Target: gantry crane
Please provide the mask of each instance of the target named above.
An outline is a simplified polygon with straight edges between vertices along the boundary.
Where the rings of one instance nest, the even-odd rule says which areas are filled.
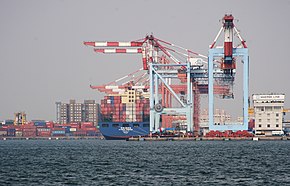
[[[234,24],[234,17],[230,14],[226,14],[222,20],[222,26],[210,47],[209,51],[208,68],[208,77],[209,103],[208,107],[209,111],[209,130],[248,130],[248,100],[249,78],[249,62],[248,49],[245,41],[241,36],[239,32]],[[232,89],[235,78],[236,70],[236,62],[238,57],[242,57],[243,69],[243,124],[220,125],[216,125],[214,122],[214,84],[214,71],[218,68],[222,70],[223,72],[216,82],[219,84],[225,84],[229,85]],[[215,47],[218,39],[223,30],[224,34],[224,42],[222,47]],[[233,37],[235,32],[241,43],[239,43],[235,48],[233,44]],[[219,67],[215,67],[213,63],[216,60],[222,61],[221,62]],[[235,98],[232,93],[229,98]]]
[[[24,112],[18,112],[14,114],[15,118],[14,116],[14,125],[18,125],[16,126],[21,125],[25,125],[26,123],[26,113]]]
[[[224,19],[224,24],[210,48],[210,52],[209,59],[204,55],[199,54],[187,49],[171,43],[162,40],[157,38],[152,35],[148,35],[143,39],[127,42],[84,42],[85,45],[94,47],[94,51],[98,53],[113,54],[141,54],[142,58],[143,70],[147,70],[149,74],[150,100],[150,131],[156,131],[160,126],[160,115],[165,122],[163,115],[176,116],[185,116],[187,123],[187,131],[191,132],[195,131],[198,132],[199,126],[199,94],[209,94],[209,101],[212,103],[213,94],[217,94],[224,98],[234,97],[231,88],[234,80],[235,70],[235,49],[231,49],[231,38],[232,28],[237,31],[231,22],[231,17],[226,15]],[[224,51],[222,50],[223,58],[219,59],[213,59],[211,52],[216,49],[214,47],[223,29],[226,36]],[[108,85],[100,87],[92,86],[90,87],[104,91]],[[214,85],[213,83],[214,79],[218,80],[220,84]],[[210,110],[214,107],[209,107],[210,118],[214,116]],[[244,41],[241,38],[243,46],[246,46]],[[238,32],[239,39],[241,37]],[[117,89],[121,88],[118,85]],[[212,67],[214,63],[215,68]]]

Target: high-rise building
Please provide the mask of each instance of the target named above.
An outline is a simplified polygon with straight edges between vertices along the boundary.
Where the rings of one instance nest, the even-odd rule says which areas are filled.
[[[91,122],[95,123],[93,124],[96,125],[97,125],[98,121],[98,117],[99,105],[95,103],[95,100],[85,100],[84,103],[84,110],[83,114],[84,118],[84,121]]]
[[[282,126],[283,114],[285,95],[283,94],[254,94],[253,97],[254,116],[255,120],[255,128],[256,134],[259,134],[269,136],[277,134],[282,134]]]
[[[74,100],[70,100],[69,103],[56,102],[57,118],[56,118],[58,123],[62,124],[76,122],[93,122],[95,126],[98,124],[98,117],[99,105],[94,101],[96,100],[84,100],[84,103],[78,103]]]

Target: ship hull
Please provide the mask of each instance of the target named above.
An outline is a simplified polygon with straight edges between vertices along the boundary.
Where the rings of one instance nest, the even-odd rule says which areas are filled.
[[[148,136],[150,131],[149,124],[149,122],[100,122],[99,125],[100,132],[101,132],[105,139],[110,140],[125,140],[132,137],[139,137]]]

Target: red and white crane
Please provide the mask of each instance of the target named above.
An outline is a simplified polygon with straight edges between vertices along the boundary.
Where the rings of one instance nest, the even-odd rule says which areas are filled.
[[[198,60],[191,60],[198,58],[202,63],[198,65],[194,63],[192,68],[199,68],[206,64],[207,64],[207,56],[197,53],[185,48],[157,38],[155,38],[152,34],[142,39],[128,42],[111,42],[105,41],[83,42],[87,46],[93,47],[94,51],[98,53],[111,54],[141,54],[142,59],[143,69],[139,69],[136,73],[144,70],[148,70],[149,63],[170,64],[168,63],[177,64],[185,64],[185,62],[196,62]],[[137,86],[139,81],[141,85],[148,89],[148,79],[147,72],[139,76],[134,76],[135,72],[102,86],[91,86],[91,88],[100,90],[99,91],[111,94],[117,94],[121,92],[125,89],[131,86]],[[200,94],[207,94],[207,85],[196,80],[195,80],[192,88],[194,95],[194,127],[197,131],[199,127]],[[172,95],[168,89],[161,83],[159,87],[162,98],[162,105],[166,107],[172,107]],[[229,93],[229,87],[222,85],[224,86],[216,86],[215,93],[221,95]],[[184,85],[172,85],[172,89],[177,92],[186,92],[187,87]],[[174,120],[166,116],[162,117],[162,121],[165,121],[162,127],[168,127],[168,123],[165,122]],[[130,80],[120,85],[121,80],[127,78]],[[177,75],[182,79],[186,73]],[[168,79],[168,84],[172,84],[171,79]],[[165,70],[169,67],[161,67]]]

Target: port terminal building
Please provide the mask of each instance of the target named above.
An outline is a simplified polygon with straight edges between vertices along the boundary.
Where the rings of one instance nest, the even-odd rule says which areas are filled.
[[[256,135],[263,135],[267,136],[278,135],[282,135],[283,133],[283,124],[282,126],[283,118],[283,112],[284,108],[285,94],[253,94],[253,104],[254,110],[255,126],[255,131]]]

